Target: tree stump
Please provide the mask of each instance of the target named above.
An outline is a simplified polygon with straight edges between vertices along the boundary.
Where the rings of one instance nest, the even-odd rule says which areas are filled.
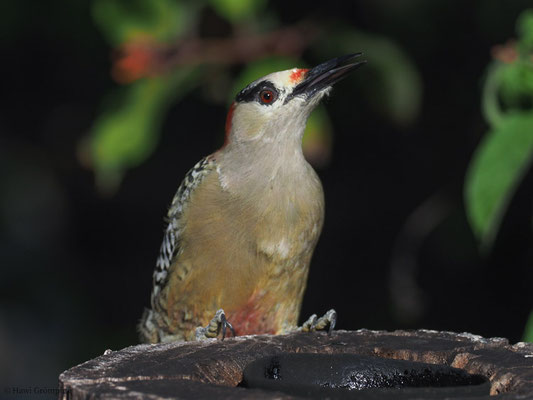
[[[437,366],[458,368],[466,373],[484,377],[488,380],[487,391],[504,399],[533,398],[533,343],[518,343],[512,346],[503,338],[486,338],[466,333],[439,332],[426,330],[385,332],[381,331],[358,330],[354,331],[335,331],[330,335],[323,333],[294,333],[276,336],[270,335],[246,336],[216,340],[132,346],[119,351],[106,351],[103,355],[65,371],[59,376],[60,392],[63,399],[117,399],[121,398],[180,399],[196,398],[261,399],[279,399],[300,398],[290,394],[261,389],[241,387],[246,367],[263,358],[296,353],[328,354],[334,357],[340,354],[367,357],[377,357],[381,360],[404,360]],[[364,391],[342,389],[333,398],[380,398],[384,397],[361,397]],[[429,393],[421,398],[434,398]],[[411,398],[407,391],[403,398]]]

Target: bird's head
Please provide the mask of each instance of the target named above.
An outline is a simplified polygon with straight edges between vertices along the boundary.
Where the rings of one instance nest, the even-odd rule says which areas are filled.
[[[362,65],[365,61],[357,62],[350,62],[362,54],[358,53],[336,58],[323,63],[311,69],[302,69],[296,68],[272,73],[251,83],[237,94],[228,114],[226,125],[226,144],[241,144],[250,142],[277,143],[283,144],[289,141],[301,141],[306,122],[310,113],[317,105],[322,97],[328,93],[333,85],[342,79],[351,71]]]

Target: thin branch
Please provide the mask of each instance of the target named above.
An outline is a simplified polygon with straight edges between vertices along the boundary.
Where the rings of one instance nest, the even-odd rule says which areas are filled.
[[[316,38],[320,30],[313,24],[307,21],[301,23],[262,34],[245,35],[241,34],[226,38],[186,38],[174,43],[166,45],[154,42],[151,38],[140,38],[135,41],[124,44],[116,53],[112,73],[114,78],[121,83],[128,83],[145,76],[154,76],[167,72],[173,68],[184,66],[194,66],[204,64],[218,64],[231,65],[247,63],[252,61],[271,56],[293,56],[298,57]]]

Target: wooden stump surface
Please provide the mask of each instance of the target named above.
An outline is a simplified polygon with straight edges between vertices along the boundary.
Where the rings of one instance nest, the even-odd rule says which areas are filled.
[[[439,332],[426,330],[385,332],[381,331],[358,330],[354,331],[336,331],[329,335],[322,333],[295,333],[277,336],[269,335],[247,336],[217,340],[132,346],[118,351],[107,351],[103,355],[65,371],[59,376],[60,392],[64,399],[118,399],[122,398],[179,399],[197,398],[238,399],[283,399],[296,398],[282,393],[236,387],[242,380],[244,368],[252,361],[262,357],[294,352],[335,354],[339,353],[365,355],[446,365],[462,369],[469,373],[483,375],[490,380],[491,394],[506,399],[533,398],[533,343],[518,343],[512,346],[503,338],[486,338],[466,333]]]

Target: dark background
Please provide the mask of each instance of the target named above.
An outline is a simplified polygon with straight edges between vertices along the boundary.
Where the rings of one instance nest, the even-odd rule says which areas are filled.
[[[513,199],[493,249],[483,258],[465,216],[462,191],[464,175],[472,153],[487,128],[480,111],[481,80],[491,57],[490,48],[513,37],[516,18],[530,1],[406,1],[404,8],[391,1],[329,2],[318,10],[295,2],[274,1],[269,5],[286,24],[308,15],[352,24],[359,29],[391,38],[410,56],[421,74],[424,95],[421,113],[413,125],[400,129],[376,114],[362,95],[341,83],[326,104],[336,132],[331,164],[318,171],[324,186],[327,204],[325,226],[313,260],[301,317],[333,307],[339,312],[338,329],[389,329],[426,328],[507,337],[513,342],[520,340],[532,302],[532,252],[531,215],[533,173],[529,173]],[[101,196],[95,188],[93,174],[81,166],[76,155],[80,138],[89,131],[105,92],[116,85],[110,77],[110,48],[94,25],[90,13],[90,2],[53,1],[43,2],[4,2],[1,7],[2,87],[0,122],[0,372],[3,386],[55,387],[59,372],[105,352],[137,343],[136,324],[149,300],[152,273],[163,232],[163,215],[184,173],[202,157],[216,150],[224,124],[226,107],[205,102],[197,91],[169,110],[157,150],[145,163],[129,172],[115,196]],[[417,289],[403,300],[416,302],[407,316],[398,311],[397,298],[390,295],[395,281],[391,274],[406,257],[414,261],[408,269]],[[442,213],[438,223],[422,236],[417,234],[417,218],[411,215],[425,203],[430,215]],[[305,60],[311,65],[322,62],[304,53]],[[355,74],[366,74],[364,67]]]

